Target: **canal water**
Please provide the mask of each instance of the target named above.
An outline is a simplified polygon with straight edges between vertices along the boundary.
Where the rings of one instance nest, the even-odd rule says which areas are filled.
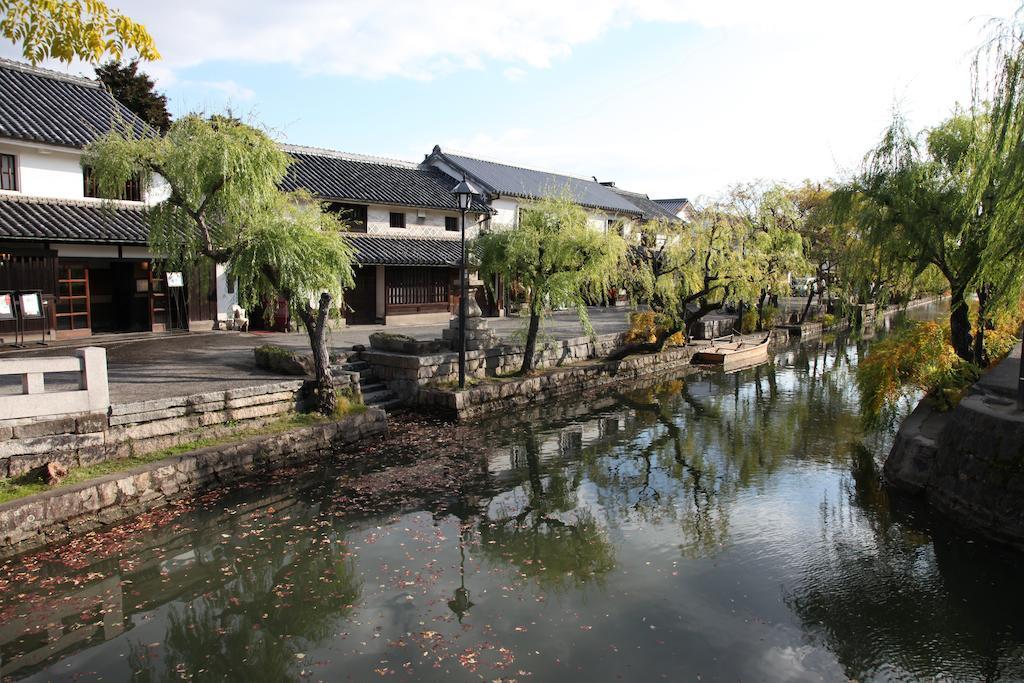
[[[351,495],[339,496],[331,473],[316,472],[238,491],[186,511],[164,511],[125,528],[0,564],[0,671],[4,680],[233,680],[656,681],[1015,680],[1024,678],[1024,600],[1020,557],[950,528],[911,502],[888,495],[878,474],[893,435],[865,432],[859,423],[853,372],[872,342],[840,335],[781,350],[768,365],[739,372],[664,381],[644,389],[544,407],[526,415],[507,415],[473,427],[478,484],[436,500],[352,510]],[[418,439],[401,442],[424,457],[449,447],[467,431],[416,422]]]

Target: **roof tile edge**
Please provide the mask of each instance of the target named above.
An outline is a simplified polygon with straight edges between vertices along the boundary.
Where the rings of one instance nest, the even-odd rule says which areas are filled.
[[[404,160],[345,152],[321,147],[296,145],[284,143],[278,143],[279,147],[286,152],[297,154],[304,154],[357,162],[391,166],[413,170],[424,170],[420,164]]]
[[[103,86],[100,81],[84,76],[72,74],[67,74],[57,71],[36,66],[15,60],[0,57],[0,68],[7,68],[57,80],[61,80],[89,87],[100,88]]]

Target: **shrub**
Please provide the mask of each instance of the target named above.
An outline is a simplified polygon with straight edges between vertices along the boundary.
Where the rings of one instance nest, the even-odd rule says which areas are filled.
[[[822,324],[824,328],[830,328],[834,326],[836,322],[836,318],[833,314],[825,313],[822,318]]]
[[[629,329],[626,335],[626,343],[632,344],[639,343],[654,343],[657,339],[657,333],[665,328],[659,326],[656,313],[649,311],[638,311],[629,314]],[[685,339],[681,332],[676,332],[665,341],[665,347],[685,345]]]
[[[756,330],[759,318],[756,309],[747,309],[744,313],[740,321],[740,333],[747,334],[753,332]]]
[[[780,311],[778,307],[772,305],[768,305],[763,307],[760,319],[761,327],[763,329],[769,329],[774,326],[779,318]]]
[[[902,400],[911,398],[922,391],[939,410],[946,410],[957,404],[967,388],[979,377],[980,371],[976,366],[959,358],[950,344],[948,324],[942,324],[932,321],[908,325],[876,343],[857,369],[856,378],[860,396],[862,418],[870,426],[887,423],[895,417],[897,407]]]

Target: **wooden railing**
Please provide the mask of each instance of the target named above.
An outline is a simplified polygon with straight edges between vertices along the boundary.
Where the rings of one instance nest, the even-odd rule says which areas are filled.
[[[75,356],[25,358],[21,359],[0,359],[0,376],[21,375],[21,394],[0,395],[0,420],[7,419],[91,412],[107,412],[109,408],[109,392],[105,349],[98,347],[88,347],[75,350]],[[45,386],[45,375],[55,373],[73,373],[78,373],[78,388],[73,390],[60,390],[47,392]]]

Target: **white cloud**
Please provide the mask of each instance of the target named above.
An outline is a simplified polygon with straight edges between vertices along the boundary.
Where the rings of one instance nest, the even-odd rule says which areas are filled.
[[[247,87],[243,86],[232,80],[224,80],[220,81],[181,81],[180,85],[188,87],[198,88],[202,90],[215,91],[222,94],[230,100],[249,100],[253,99],[255,95],[255,91]]]
[[[854,3],[825,0],[526,0],[512,3],[416,0],[295,0],[284,5],[263,0],[180,1],[119,0],[116,6],[151,29],[165,60],[145,67],[164,88],[189,77],[189,67],[212,66],[218,70],[203,86],[242,101],[255,96],[248,87],[219,79],[222,70],[245,65],[284,65],[319,79],[333,74],[371,80],[395,77],[426,80],[458,71],[492,69],[498,76],[488,103],[519,118],[495,123],[482,107],[457,139],[435,139],[432,132],[396,131],[396,145],[409,145],[416,159],[436,141],[490,157],[587,176],[593,174],[654,195],[691,195],[718,190],[730,182],[757,177],[785,178],[824,177],[855,164],[877,137],[894,102],[899,100],[916,126],[933,123],[968,93],[967,54],[978,42],[982,18],[1012,13],[1017,0],[864,0]],[[615,30],[642,22],[675,22],[680,39],[666,42],[663,63],[635,71],[628,53],[621,53],[621,70],[606,75],[607,84],[570,107],[547,108],[520,94],[515,103],[502,99],[502,85],[521,80],[533,71],[556,67],[580,47],[603,39],[602,48],[617,50]]]
[[[522,80],[527,74],[527,70],[517,67],[508,67],[503,72],[504,77],[508,80],[514,82]]]

